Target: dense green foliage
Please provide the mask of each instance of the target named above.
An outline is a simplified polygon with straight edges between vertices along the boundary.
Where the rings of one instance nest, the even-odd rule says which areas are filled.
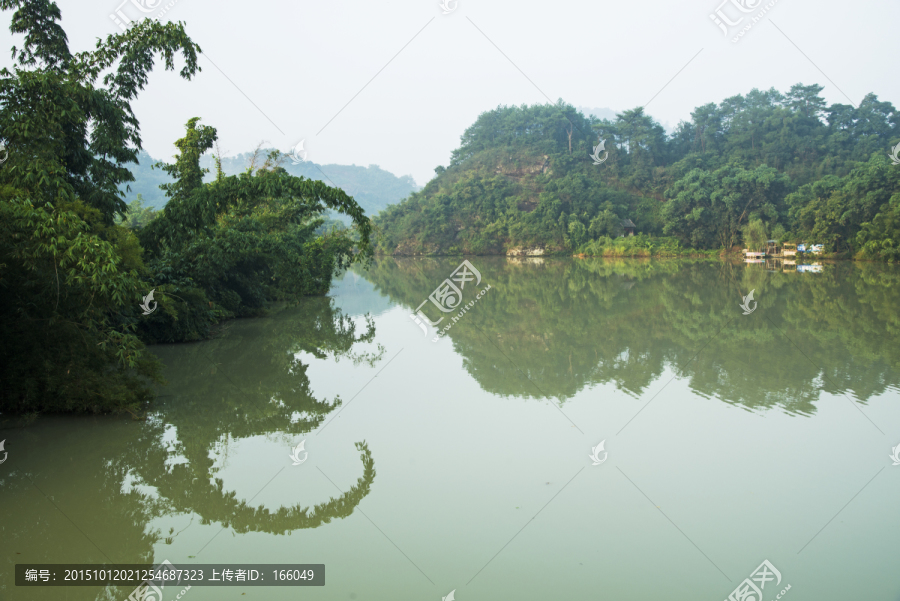
[[[892,259],[896,242],[897,170],[886,157],[891,145],[900,141],[900,112],[870,93],[858,107],[836,104],[826,107],[819,85],[796,85],[788,93],[756,90],[697,108],[670,136],[640,108],[625,111],[612,120],[588,118],[567,104],[503,107],[483,113],[463,135],[448,168],[437,167],[437,177],[404,202],[387,208],[377,218],[380,252],[391,254],[502,253],[516,247],[540,247],[549,252],[587,252],[606,246],[600,239],[621,235],[621,220],[632,219],[640,233],[674,238],[682,247],[698,249],[729,249],[741,243],[751,221],[761,223],[752,230],[782,239],[825,244],[827,251]],[[605,141],[598,166],[589,157],[600,139]]]
[[[162,55],[167,69],[174,69],[175,53],[180,52],[186,61],[180,75],[189,79],[197,70],[197,48],[179,25],[146,21],[123,33],[110,36],[92,52],[70,53],[57,6],[48,1],[0,0],[0,9],[15,9],[10,31],[24,35],[24,47],[12,51],[17,61],[12,71],[0,70],[0,133],[10,155],[0,169],[0,284],[0,329],[4,343],[0,358],[0,408],[9,411],[110,409],[135,406],[150,397],[147,387],[138,385],[138,378],[155,375],[158,365],[141,352],[143,345],[136,335],[135,309],[140,299],[141,251],[132,233],[113,224],[116,214],[125,211],[117,186],[132,179],[126,165],[134,161],[140,142],[138,124],[129,105],[146,83],[157,53]],[[96,81],[104,71],[103,88]]]
[[[187,123],[187,135],[176,143],[179,151],[175,164],[160,166],[176,180],[163,187],[170,199],[160,214],[137,233],[143,247],[148,253],[147,262],[154,289],[159,290],[163,310],[141,322],[150,341],[180,341],[206,337],[210,325],[223,318],[258,314],[270,300],[293,300],[301,296],[326,293],[335,272],[368,255],[370,225],[361,208],[345,192],[319,182],[291,176],[278,166],[275,152],[255,171],[248,170],[237,176],[225,176],[220,170],[215,181],[205,184],[202,180],[205,170],[199,166],[199,157],[215,143],[216,129],[198,124],[196,117]],[[321,236],[316,234],[326,207],[336,210],[352,218],[364,253],[357,257],[349,230],[332,230]]]
[[[98,43],[95,51],[71,54],[56,5],[48,0],[0,0],[0,9],[14,9],[10,31],[24,35],[24,47],[13,49],[16,66],[0,71],[0,136],[9,152],[0,173],[0,334],[6,343],[0,353],[0,410],[13,412],[135,410],[152,397],[146,381],[159,378],[159,363],[144,351],[144,342],[190,340],[205,335],[213,323],[228,317],[258,313],[268,300],[289,300],[326,291],[335,271],[369,256],[369,223],[359,205],[343,191],[285,173],[273,155],[260,169],[204,184],[198,158],[216,140],[215,130],[190,121],[175,164],[161,167],[173,180],[163,188],[171,201],[155,219],[122,201],[121,187],[134,179],[127,166],[136,162],[141,145],[139,126],[130,104],[147,83],[158,53],[171,71],[178,52],[185,58],[181,76],[188,79],[197,72],[197,47],[181,26],[146,20]],[[348,215],[356,229],[316,234],[327,208]],[[140,302],[155,287],[160,311],[141,316]]]
[[[730,248],[738,242],[740,231],[754,218],[776,224],[784,213],[783,200],[788,183],[788,177],[772,168],[761,166],[751,170],[731,164],[713,171],[694,169],[678,180],[667,191],[668,201],[660,206],[665,224],[663,228],[664,233],[677,236],[684,243],[697,248]]]
[[[796,231],[806,232],[828,248],[853,251],[863,258],[896,260],[900,238],[900,223],[897,218],[900,204],[900,166],[892,165],[887,158],[876,155],[868,162],[862,164],[843,178],[830,176],[803,186],[786,198]]]
[[[710,253],[683,247],[677,239],[669,237],[655,237],[641,233],[633,236],[612,238],[608,236],[603,236],[586,242],[578,247],[579,255],[615,257],[671,257],[687,255],[695,256]]]
[[[158,215],[158,211],[151,206],[145,206],[145,201],[141,194],[138,194],[136,199],[130,202],[124,215],[117,218],[117,224],[124,225],[133,230],[142,228]]]

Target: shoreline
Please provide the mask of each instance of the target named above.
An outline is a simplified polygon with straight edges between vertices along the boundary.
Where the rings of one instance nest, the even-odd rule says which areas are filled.
[[[576,258],[580,259],[593,258],[625,258],[648,259],[690,258],[695,259],[701,258],[726,260],[730,259],[743,261],[743,255],[739,253],[724,253],[720,251],[710,251],[692,250],[678,253],[624,254],[610,253],[606,254],[566,253],[548,253],[537,255],[529,255],[494,253],[442,253],[398,254],[375,253],[373,257],[418,258],[458,257],[504,257],[515,259]],[[890,261],[881,261],[843,256],[839,254],[822,254],[809,257],[799,257],[793,260],[814,261],[843,261],[859,263],[879,263],[890,264]],[[766,257],[765,260],[784,260],[784,257]]]

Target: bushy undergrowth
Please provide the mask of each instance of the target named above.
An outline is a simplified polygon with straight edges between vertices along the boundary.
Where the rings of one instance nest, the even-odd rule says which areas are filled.
[[[675,237],[654,237],[643,234],[616,238],[604,237],[588,242],[577,249],[576,254],[582,254],[588,256],[623,257],[672,257],[703,254],[716,254],[720,251],[698,251],[694,249],[684,248]]]

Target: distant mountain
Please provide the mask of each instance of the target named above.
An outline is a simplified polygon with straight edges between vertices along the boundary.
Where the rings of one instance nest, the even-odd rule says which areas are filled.
[[[161,209],[168,200],[158,186],[165,183],[171,183],[172,179],[163,171],[159,169],[152,169],[151,166],[158,161],[150,156],[147,152],[142,150],[138,156],[138,165],[129,166],[136,180],[130,183],[130,192],[126,192],[125,202],[130,203],[135,200],[138,194],[142,195],[145,206]],[[119,189],[126,191],[126,186],[122,185]]]
[[[282,165],[290,174],[324,182],[342,189],[356,200],[370,217],[392,204],[397,203],[419,189],[411,175],[399,177],[375,165],[363,166],[330,164],[321,166],[311,162],[305,162],[295,165],[289,160]],[[141,194],[147,206],[161,209],[168,200],[158,186],[172,181],[168,175],[159,169],[151,169],[151,165],[158,161],[142,150],[139,155],[139,165],[130,167],[136,179],[130,185],[131,190],[126,196],[126,204]],[[223,157],[222,166],[226,175],[235,175],[246,170],[253,153],[243,153],[233,157]],[[212,181],[215,176],[215,165],[211,154],[201,157],[201,166],[210,169],[204,181]],[[267,150],[260,150],[259,158],[263,159]]]

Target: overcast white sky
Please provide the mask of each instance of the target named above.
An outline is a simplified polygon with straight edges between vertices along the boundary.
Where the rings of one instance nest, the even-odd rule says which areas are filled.
[[[867,92],[900,106],[900,54],[897,49],[900,2],[893,0],[832,1],[780,0],[735,44],[709,18],[722,0],[616,2],[459,0],[451,14],[443,15],[438,0],[248,2],[233,0],[176,0],[162,20],[181,20],[206,56],[199,58],[203,72],[190,83],[159,67],[134,106],[140,120],[145,149],[156,158],[168,160],[188,118],[196,116],[218,129],[222,150],[229,155],[252,150],[261,140],[286,152],[303,138],[311,161],[321,164],[376,164],[398,175],[411,174],[421,186],[430,179],[436,165],[446,165],[465,128],[482,112],[503,104],[541,103],[560,98],[576,106],[607,107],[619,111],[647,104],[647,113],[673,127],[697,106],[757,88],[787,90],[793,83],[820,83],[827,102],[858,103]],[[96,39],[120,30],[109,17],[123,0],[58,0],[72,50],[92,49]],[[4,47],[20,42],[8,34],[10,11],[0,14]],[[134,20],[143,15],[130,1],[121,9]],[[722,10],[734,21],[740,13],[730,2]],[[10,66],[9,52],[3,53],[0,65]],[[733,0],[754,7],[759,0]],[[133,0],[154,5],[158,0]]]

